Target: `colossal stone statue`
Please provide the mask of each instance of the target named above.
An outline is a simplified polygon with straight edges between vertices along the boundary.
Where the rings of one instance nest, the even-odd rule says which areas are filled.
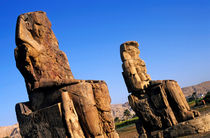
[[[146,89],[149,83],[149,80],[151,80],[150,76],[147,73],[145,62],[139,58],[140,51],[138,48],[139,44],[137,42],[133,41],[129,41],[127,42],[122,44],[120,48],[121,58],[121,59],[123,63],[122,67],[123,69],[123,73],[122,73],[127,86],[129,92],[134,92],[139,91],[137,92],[144,90],[145,87]]]
[[[123,63],[122,67],[123,69],[123,77],[129,92],[131,92],[128,98],[129,99],[129,103],[131,107],[136,113],[139,118],[139,121],[136,126],[139,133],[141,137],[150,136],[152,131],[160,130],[176,125],[180,122],[188,120],[193,118],[199,115],[199,112],[190,110],[190,108],[185,98],[181,89],[176,81],[170,80],[163,80],[152,81],[150,77],[147,73],[146,67],[144,61],[139,58],[140,52],[138,48],[139,44],[135,41],[129,41],[121,44],[120,49],[121,59]]]
[[[46,15],[46,13],[42,12],[33,12],[25,14],[19,16],[17,21],[16,34],[16,44],[17,46],[15,50],[15,55],[16,63],[17,67],[23,76],[25,80],[28,94],[31,105],[32,110],[36,110],[56,103],[61,101],[61,94],[60,89],[51,89],[51,88],[43,90],[36,88],[41,88],[39,85],[45,84],[47,87],[47,83],[52,82],[50,83],[63,82],[65,78],[65,80],[72,80],[73,76],[68,63],[68,60],[64,52],[60,51],[58,46],[58,42],[51,28],[51,24]]]
[[[29,97],[29,102],[23,103],[18,103],[16,106],[16,112],[22,137],[42,138],[49,137],[64,137],[81,138],[85,137],[90,138],[94,137],[97,138],[117,138],[119,137],[115,130],[115,126],[111,112],[110,103],[111,101],[106,83],[104,81],[82,80],[76,80],[73,76],[65,53],[60,50],[59,51],[58,42],[51,28],[51,24],[47,17],[45,12],[40,11],[36,12],[32,12],[23,14],[18,17],[16,29],[16,43],[17,47],[15,51],[16,66],[24,77]]]

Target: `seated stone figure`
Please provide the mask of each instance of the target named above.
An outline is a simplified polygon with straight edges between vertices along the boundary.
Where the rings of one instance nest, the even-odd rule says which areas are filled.
[[[76,138],[91,137],[106,138],[111,137],[118,138],[118,134],[116,133],[113,118],[111,114],[111,110],[110,103],[111,101],[106,83],[104,81],[80,80],[75,80],[69,66],[68,60],[64,52],[60,51],[58,46],[58,42],[51,28],[51,24],[47,17],[45,12],[37,11],[39,12],[32,12],[20,15],[17,20],[16,33],[16,43],[17,47],[15,50],[15,58],[17,67],[25,79],[26,86],[29,97],[29,102],[25,103],[20,103],[16,105],[16,112],[22,137],[71,137]]]
[[[148,86],[149,82],[149,80],[151,80],[150,76],[146,73],[147,71],[145,66],[145,62],[139,58],[140,51],[138,48],[138,43],[137,43],[134,41],[129,41],[121,45],[120,50],[121,55],[121,59],[123,63],[122,67],[123,69],[123,73],[122,73],[127,86],[129,92],[133,92],[138,91],[138,92],[142,90]]]
[[[129,103],[133,109],[139,117],[139,121],[137,125],[137,129],[140,135],[141,136],[145,135],[150,136],[152,131],[164,129],[171,126],[178,124],[178,123],[186,120],[193,119],[194,117],[199,115],[199,112],[190,110],[190,108],[185,98],[181,89],[176,81],[170,80],[163,80],[152,81],[150,77],[147,73],[146,67],[144,61],[139,58],[140,52],[138,48],[139,44],[135,41],[129,41],[122,44],[120,48],[121,58],[123,65],[122,64],[123,71],[123,75],[128,91],[132,93],[128,96]]]

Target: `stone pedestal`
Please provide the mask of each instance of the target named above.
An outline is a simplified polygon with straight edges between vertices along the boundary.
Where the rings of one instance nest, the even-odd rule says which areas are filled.
[[[30,108],[29,103],[18,103],[16,106],[16,111],[17,119],[19,123],[20,131],[22,137],[25,138],[48,138],[57,137],[64,138],[68,135],[66,131],[65,124],[63,121],[63,118],[61,110],[61,103],[56,104],[48,107],[46,108],[41,109],[34,112],[32,112]]]
[[[192,135],[201,133],[208,132],[210,131],[210,115],[208,114],[206,115],[202,115],[204,116],[197,117],[194,119],[182,122],[174,126],[168,128],[164,130],[159,131],[155,131],[151,133],[151,136],[154,138],[173,138],[183,136]]]

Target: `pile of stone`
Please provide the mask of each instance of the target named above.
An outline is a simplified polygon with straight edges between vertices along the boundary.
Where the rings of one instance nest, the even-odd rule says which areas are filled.
[[[150,76],[147,73],[145,63],[139,56],[140,52],[138,48],[139,44],[135,41],[129,41],[121,44],[120,49],[121,59],[123,63],[122,66],[123,70],[122,74],[124,78],[128,91],[131,93],[128,98],[131,107],[139,118],[139,122],[136,123],[136,127],[140,137],[175,137],[187,135],[202,132],[209,131],[208,125],[204,123],[210,121],[209,116],[202,117],[204,121],[199,121],[202,119],[196,118],[201,114],[197,111],[191,110],[180,87],[176,81],[172,80],[151,80]],[[193,127],[198,129],[192,129],[189,131]],[[198,131],[199,128],[203,131]],[[204,127],[201,127],[203,123]],[[204,129],[206,125],[206,129]]]
[[[16,112],[22,137],[38,138],[61,137],[81,138],[85,137],[90,138],[90,137],[101,138],[117,138],[119,137],[115,130],[115,126],[111,112],[109,91],[105,82],[96,80],[80,80],[74,79],[65,53],[60,50],[59,51],[58,42],[51,28],[51,24],[47,17],[45,12],[40,11],[36,12],[32,12],[20,15],[18,18],[16,28],[16,47],[15,52],[16,66],[24,77],[29,98],[29,101],[24,103],[18,103],[16,106]]]

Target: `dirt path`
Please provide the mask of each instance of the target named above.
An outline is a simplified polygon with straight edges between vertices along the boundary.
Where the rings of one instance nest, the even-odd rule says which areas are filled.
[[[136,130],[135,124],[133,124],[131,125],[117,129],[117,131],[119,134],[120,138],[138,138],[138,134]]]

